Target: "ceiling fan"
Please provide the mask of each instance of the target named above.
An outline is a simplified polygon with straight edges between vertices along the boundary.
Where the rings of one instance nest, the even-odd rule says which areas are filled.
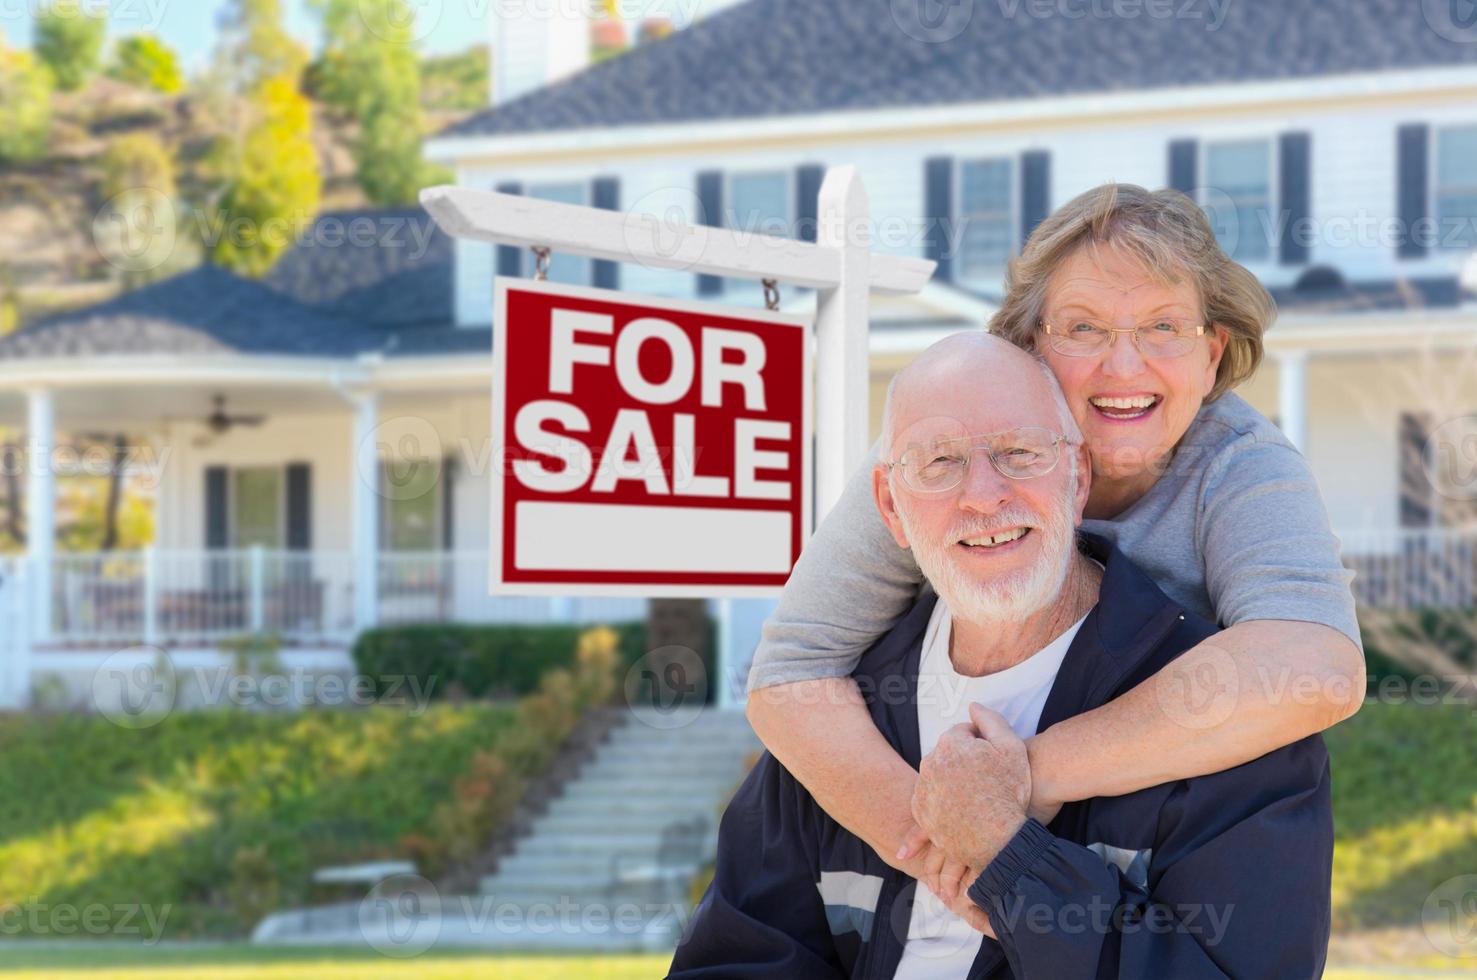
[[[256,427],[262,424],[266,417],[260,414],[228,414],[225,409],[225,396],[218,394],[213,397],[214,408],[202,422],[209,433],[196,438],[193,443],[197,448],[208,445],[220,436],[226,433],[236,426]]]

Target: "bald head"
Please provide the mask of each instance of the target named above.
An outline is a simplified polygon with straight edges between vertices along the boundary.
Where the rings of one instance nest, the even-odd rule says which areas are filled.
[[[951,432],[956,435],[976,435],[1027,426],[1047,427],[1075,441],[1081,437],[1057,381],[1043,361],[1009,342],[980,330],[956,333],[933,344],[895,375],[888,387],[882,422],[882,451],[884,459],[897,459],[916,438],[929,438]]]

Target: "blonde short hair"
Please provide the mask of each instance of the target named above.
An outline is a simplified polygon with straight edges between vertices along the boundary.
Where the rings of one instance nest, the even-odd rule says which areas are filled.
[[[989,331],[1025,349],[1034,352],[1051,276],[1079,247],[1094,250],[1101,244],[1110,245],[1139,260],[1155,278],[1176,285],[1186,276],[1196,286],[1206,323],[1222,326],[1229,335],[1214,384],[1205,401],[1213,401],[1254,374],[1263,356],[1263,334],[1276,316],[1275,302],[1257,278],[1223,251],[1204,212],[1193,200],[1177,190],[1149,191],[1137,185],[1109,183],[1084,193],[1059,208],[1035,229],[1018,257],[1008,263],[1003,304],[990,321]]]

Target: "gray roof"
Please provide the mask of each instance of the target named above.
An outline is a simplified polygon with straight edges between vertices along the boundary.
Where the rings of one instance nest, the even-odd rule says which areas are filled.
[[[491,352],[490,328],[466,329],[453,325],[452,242],[421,209],[328,212],[320,215],[313,230],[286,252],[261,283],[209,264],[87,308],[52,315],[0,339],[0,359],[137,354],[234,354],[345,357],[373,351],[395,356]]]
[[[368,337],[352,322],[303,305],[278,292],[214,266],[207,265],[83,309],[52,315],[0,339],[0,359],[138,354],[181,354],[236,353],[320,356],[345,356],[366,349]]]
[[[396,209],[369,209],[325,212],[319,215],[312,230],[281,256],[262,282],[305,304],[329,309],[341,316],[379,328],[444,327],[453,321],[453,242],[420,207]]]
[[[1093,14],[1118,8],[1114,2],[1067,4],[1037,0],[748,0],[691,27],[501,106],[479,113],[443,131],[442,137],[486,136],[572,129],[779,116],[845,110],[900,108],[1203,84],[1285,79],[1426,66],[1477,65],[1477,27],[1464,30],[1453,20],[1459,0],[1132,0],[1117,17]],[[948,11],[933,30],[929,13]]]

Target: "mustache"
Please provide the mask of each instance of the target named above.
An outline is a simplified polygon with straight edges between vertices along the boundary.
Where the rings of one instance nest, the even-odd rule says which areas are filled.
[[[1016,507],[998,513],[989,519],[979,518],[960,523],[950,528],[945,540],[956,542],[965,538],[983,534],[1005,527],[1022,526],[1037,529],[1044,527],[1048,519],[1042,515],[1027,510],[1023,508]]]

